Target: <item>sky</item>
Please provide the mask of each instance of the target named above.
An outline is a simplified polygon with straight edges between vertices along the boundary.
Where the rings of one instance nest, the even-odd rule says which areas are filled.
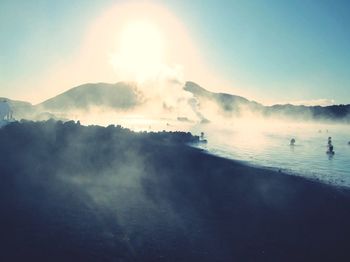
[[[51,1],[47,0],[0,0],[0,96],[37,103],[77,85],[89,82],[113,82],[145,79],[155,73],[182,81],[191,80],[212,91],[230,92],[266,104],[291,102],[297,104],[350,104],[350,2],[337,0],[292,0],[288,1],[264,0],[196,1],[156,0],[152,1],[72,0]]]

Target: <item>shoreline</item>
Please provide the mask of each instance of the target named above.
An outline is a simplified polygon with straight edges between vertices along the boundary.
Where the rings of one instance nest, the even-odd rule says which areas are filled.
[[[305,178],[305,179],[323,184],[330,185],[332,186],[350,190],[350,185],[344,184],[346,185],[343,185],[344,181],[342,180],[339,182],[333,180],[329,180],[323,179],[322,178],[323,175],[319,175],[316,171],[310,172],[298,170],[294,170],[290,168],[279,167],[275,166],[270,166],[257,163],[252,162],[254,161],[236,159],[236,158],[228,156],[222,153],[216,154],[218,153],[211,152],[208,150],[204,148],[198,147],[194,145],[190,145],[191,147],[196,148],[203,150],[203,152],[208,154],[211,155],[220,157],[228,160],[232,160],[238,163],[240,163],[248,167],[250,167],[260,169],[266,169],[266,170],[275,172],[282,173],[293,176]]]
[[[5,261],[33,260],[38,261],[349,261],[348,243],[350,243],[350,191],[296,176],[282,175],[275,171],[247,166],[237,161],[209,154],[185,144],[194,138],[187,133],[134,133],[119,127],[84,127],[74,123],[40,122],[10,124],[0,131],[0,152],[1,160],[0,206],[2,213],[0,217],[0,241],[3,251],[0,256]]]
[[[344,186],[314,177],[309,177],[297,171],[294,171],[289,169],[285,169],[281,167],[267,166],[262,165],[253,163],[247,160],[241,160],[228,157],[216,154],[204,149],[190,145],[191,148],[197,149],[201,151],[201,153],[202,153],[215,157],[227,160],[244,167],[270,172],[274,173],[274,175],[285,175],[293,177],[300,178],[308,182],[314,183],[327,186],[338,189],[348,191],[349,191],[350,194],[350,187],[348,186]]]

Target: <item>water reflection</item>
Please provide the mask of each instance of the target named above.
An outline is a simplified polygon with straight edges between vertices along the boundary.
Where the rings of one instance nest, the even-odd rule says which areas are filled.
[[[328,155],[328,159],[331,160],[333,159],[334,155],[335,154],[326,154]]]

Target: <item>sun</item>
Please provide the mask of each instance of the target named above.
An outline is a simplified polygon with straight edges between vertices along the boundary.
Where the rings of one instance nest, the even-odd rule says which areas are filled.
[[[121,71],[126,72],[136,80],[142,80],[155,74],[161,67],[164,61],[164,40],[160,31],[155,24],[147,21],[135,21],[127,24],[121,31],[118,37],[118,46],[115,53],[111,57],[111,62],[116,71]]]

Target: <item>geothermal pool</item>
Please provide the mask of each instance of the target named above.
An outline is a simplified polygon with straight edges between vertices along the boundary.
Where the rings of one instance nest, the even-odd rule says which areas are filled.
[[[279,169],[284,173],[298,175],[336,185],[350,187],[350,144],[350,124],[324,124],[289,122],[273,120],[257,119],[245,119],[226,121],[225,120],[207,124],[198,124],[167,119],[148,119],[138,116],[120,117],[115,122],[136,131],[189,131],[196,135],[204,131],[208,144],[193,145],[205,150],[209,153],[228,158],[245,162],[246,164],[268,168]],[[332,137],[332,142],[334,146],[335,156],[326,155],[328,137]],[[290,141],[294,137],[296,141],[295,146],[290,146]],[[100,125],[108,125],[101,122]]]
[[[350,145],[347,144],[350,139],[350,126],[342,125],[293,124],[285,126],[277,126],[261,129],[252,127],[245,129],[232,127],[230,128],[217,129],[210,127],[202,128],[207,135],[208,144],[198,146],[213,154],[242,161],[252,165],[261,166],[269,168],[278,169],[286,173],[304,176],[308,178],[320,180],[327,183],[350,187]],[[329,136],[332,137],[332,142],[334,146],[335,153],[332,157],[326,154],[327,148],[327,140]],[[294,146],[290,146],[290,141],[293,137],[297,140]]]

